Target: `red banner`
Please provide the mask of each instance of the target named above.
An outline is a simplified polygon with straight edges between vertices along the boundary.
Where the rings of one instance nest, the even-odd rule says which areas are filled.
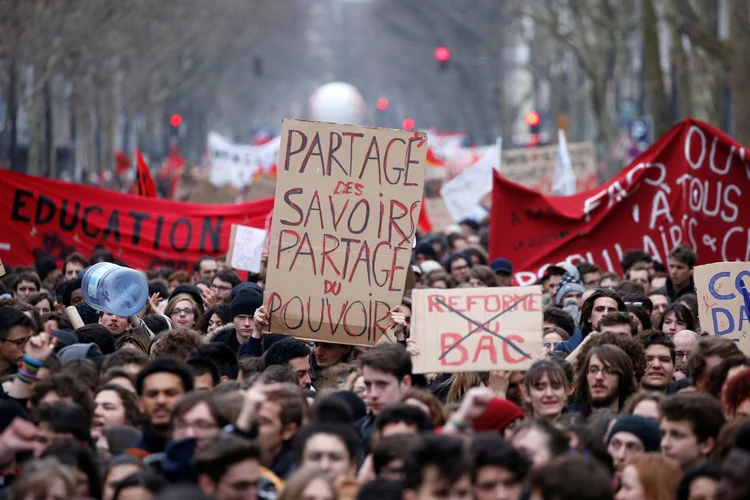
[[[566,261],[575,264],[584,260],[596,263],[605,271],[621,272],[619,262],[627,249],[642,249],[664,263],[670,251],[682,243],[697,251],[700,264],[722,261],[750,261],[750,211],[742,212],[742,196],[746,189],[750,194],[750,151],[714,127],[690,118],[677,125],[644,152],[628,167],[607,183],[594,189],[568,197],[549,197],[511,182],[495,173],[492,202],[490,254],[494,257],[506,257],[514,264],[516,282],[523,285],[534,282],[550,264]]]
[[[261,228],[265,227],[266,219],[273,207],[273,197],[239,204],[211,205],[188,203],[129,195],[78,184],[74,184],[7,171],[0,171],[0,260],[10,265],[31,265],[38,257],[49,255],[61,262],[64,256],[75,250],[88,257],[97,245],[111,249],[117,259],[134,268],[143,269],[169,267],[191,271],[194,263],[203,255],[218,255],[227,251],[232,224],[241,224]]]

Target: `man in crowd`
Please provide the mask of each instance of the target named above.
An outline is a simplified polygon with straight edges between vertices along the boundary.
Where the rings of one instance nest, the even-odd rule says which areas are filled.
[[[11,307],[0,307],[0,377],[16,372],[18,364],[23,360],[25,346],[30,337],[36,334],[37,327],[29,316]]]
[[[144,455],[164,452],[171,433],[171,418],[172,410],[182,395],[193,390],[193,376],[188,365],[171,358],[157,358],[148,363],[139,373],[136,384],[140,407],[146,421],[142,429],[142,438],[132,446]]]
[[[360,359],[365,388],[363,399],[370,411],[360,424],[360,429],[365,447],[369,451],[369,443],[376,426],[376,419],[384,407],[399,402],[402,393],[409,389],[412,384],[412,364],[411,357],[400,344],[387,344],[376,346],[364,354]]]
[[[570,411],[577,411],[587,416],[594,410],[600,408],[609,408],[617,412],[636,388],[636,382],[632,362],[626,353],[621,349],[613,345],[603,345],[590,350],[587,356],[579,366],[576,377],[576,390],[577,402],[569,407]]]
[[[196,282],[203,279],[211,280],[216,274],[218,270],[218,264],[213,257],[203,256],[196,263],[194,267],[193,282]]]
[[[496,276],[497,276],[498,286],[505,287],[512,286],[513,278],[513,270],[512,263],[507,259],[500,257],[493,260],[490,264],[491,269],[494,271]]]
[[[607,452],[611,456],[615,470],[615,479],[619,481],[626,463],[631,458],[640,454],[660,451],[660,432],[658,423],[645,417],[634,415],[625,415],[617,418],[607,436]]]
[[[748,479],[750,476],[750,424],[745,424],[736,431],[734,445],[731,450],[722,467],[721,477],[716,492],[716,500],[737,500],[750,498],[750,482]]]
[[[680,296],[689,293],[693,293],[695,289],[695,285],[693,277],[694,268],[697,262],[697,254],[691,248],[684,246],[679,246],[669,253],[669,276],[664,290],[669,298],[670,302],[678,300]]]
[[[261,449],[251,442],[231,435],[222,435],[203,441],[196,451],[194,459],[197,482],[204,494],[214,500],[256,499],[261,482]]]
[[[660,322],[666,308],[670,302],[669,296],[662,290],[657,289],[650,292],[648,296],[652,303],[652,309],[650,317],[652,326],[657,326]]]
[[[672,338],[675,348],[675,379],[680,379],[688,376],[688,359],[691,353],[697,344],[699,337],[697,333],[689,330],[683,330],[676,333]]]
[[[232,289],[241,283],[239,276],[233,271],[229,269],[225,269],[223,270],[219,270],[212,279],[211,289],[216,295],[219,303],[231,303],[231,295]]]
[[[89,266],[89,262],[82,254],[75,252],[66,258],[62,268],[63,278],[65,280],[74,280],[78,278],[81,271],[82,271]]]
[[[361,448],[358,435],[350,426],[334,423],[324,423],[308,425],[297,437],[295,453],[297,466],[319,469],[332,481],[355,476],[360,458]]]
[[[266,367],[270,366],[279,365],[288,366],[295,373],[300,387],[307,388],[311,386],[312,382],[310,376],[310,349],[306,343],[298,339],[292,338],[286,338],[273,344],[264,355],[265,363]]]
[[[506,441],[498,435],[485,434],[475,436],[472,441],[471,448],[471,453],[473,457],[472,472],[472,481],[476,500],[520,499],[525,479],[530,469],[530,463]]]
[[[469,458],[466,454],[462,439],[451,436],[441,436],[436,435],[424,437],[421,443],[407,459],[405,466],[405,472],[403,500],[426,500],[438,498],[449,498],[455,500],[468,500],[472,498],[471,468]]]
[[[609,332],[616,333],[630,337],[633,337],[637,335],[637,325],[631,318],[627,312],[615,312],[609,313],[602,317],[597,327],[597,331],[602,332]]]
[[[258,339],[262,338],[262,333],[256,327],[254,316],[257,309],[262,306],[263,298],[261,291],[251,288],[246,288],[236,294],[231,303],[231,317],[234,328],[219,333],[210,341],[216,343],[222,343],[227,345],[235,354],[238,353],[242,344],[252,337],[257,336]]]
[[[666,334],[656,331],[650,331],[641,338],[641,342],[644,348],[646,364],[646,369],[641,381],[642,388],[652,391],[666,392],[672,382],[675,369],[676,356],[674,343]]]
[[[716,446],[716,440],[721,429],[725,422],[724,414],[720,403],[714,398],[706,394],[698,393],[678,393],[665,398],[660,407],[662,416],[660,422],[661,436],[661,451],[666,455],[679,461],[684,471],[688,469],[699,461],[707,458]]]
[[[589,289],[597,288],[602,275],[600,267],[595,264],[585,261],[578,264],[577,267],[581,280],[586,288]]]
[[[25,301],[27,301],[31,296],[39,291],[41,287],[41,283],[38,277],[30,273],[24,273],[17,276],[13,285],[13,296],[18,299]]]
[[[643,287],[643,291],[647,294],[650,290],[650,276],[648,268],[632,266],[626,274],[626,279]]]
[[[626,306],[620,297],[612,291],[606,290],[596,290],[586,299],[581,307],[581,326],[570,339],[557,345],[554,351],[559,351],[569,354],[573,352],[584,340],[592,331],[598,331],[598,326],[601,319],[607,314],[619,311],[622,312],[627,312]]]

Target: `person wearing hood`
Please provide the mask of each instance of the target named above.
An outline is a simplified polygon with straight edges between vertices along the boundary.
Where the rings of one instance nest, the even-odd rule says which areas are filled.
[[[232,299],[231,308],[231,317],[234,328],[218,332],[211,340],[212,343],[223,343],[229,346],[234,353],[238,353],[242,344],[252,338],[260,339],[263,333],[256,331],[254,316],[257,309],[263,305],[263,295],[258,289],[251,287],[246,287],[238,292]]]

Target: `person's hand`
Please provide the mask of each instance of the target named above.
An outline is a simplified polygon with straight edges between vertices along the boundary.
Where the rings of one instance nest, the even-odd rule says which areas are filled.
[[[452,419],[464,426],[470,427],[473,421],[484,413],[491,400],[496,396],[492,389],[488,387],[474,387],[468,391],[464,397],[458,410],[453,414]]]
[[[152,294],[148,299],[149,310],[153,313],[158,313],[158,304],[159,304],[161,300],[161,296],[159,292],[155,292],[157,293]]]
[[[11,461],[17,452],[32,451],[34,448],[37,429],[34,424],[21,418],[16,417],[0,436],[0,465],[4,465]]]
[[[24,354],[31,359],[40,363],[44,363],[54,351],[58,340],[57,338],[50,338],[49,334],[44,332],[31,337],[26,344]]]
[[[244,392],[243,406],[235,424],[237,428],[245,432],[249,432],[255,424],[261,405],[266,402],[270,393],[277,392],[284,389],[284,384],[280,383],[265,385],[261,383],[256,383]]]
[[[270,316],[264,304],[256,309],[253,319],[255,328],[254,331],[262,334],[265,328],[269,325],[270,321]]]
[[[675,371],[673,375],[673,379],[676,381],[678,381],[687,378],[687,377],[683,372],[679,371]]]
[[[211,288],[204,290],[201,293],[202,300],[204,304],[205,309],[207,310],[215,306],[219,301],[218,295]]]
[[[411,357],[416,357],[420,355],[421,354],[421,350],[419,346],[416,342],[416,341],[410,338],[406,342],[406,349],[407,351]]]
[[[506,398],[512,372],[510,371],[492,371],[489,373],[488,386],[493,392],[495,396],[506,400]]]
[[[357,474],[357,479],[362,483],[364,483],[375,479],[376,477],[374,470],[373,457],[371,452],[365,459]]]
[[[403,341],[408,334],[410,329],[410,321],[411,319],[402,309],[400,304],[390,310],[390,316],[392,324],[395,328],[394,330],[397,340]]]
[[[546,347],[543,346],[539,351],[536,356],[536,357],[535,361],[539,361],[546,360],[548,357],[551,350]]]

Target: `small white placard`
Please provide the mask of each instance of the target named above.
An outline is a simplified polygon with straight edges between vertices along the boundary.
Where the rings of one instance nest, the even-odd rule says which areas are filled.
[[[228,254],[227,260],[233,269],[242,270],[255,273],[260,272],[262,253],[267,234],[265,230],[252,227],[233,224],[232,227]]]

